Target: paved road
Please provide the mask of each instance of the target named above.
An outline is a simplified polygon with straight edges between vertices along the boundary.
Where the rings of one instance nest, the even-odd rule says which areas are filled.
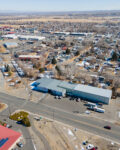
[[[79,116],[75,114],[64,111],[66,110],[62,110],[55,108],[53,108],[44,104],[40,103],[34,103],[29,101],[26,103],[24,99],[18,98],[2,93],[0,93],[0,101],[9,104],[7,105],[13,104],[15,109],[22,108],[35,114],[38,114],[49,118],[54,119],[61,122],[75,127],[93,133],[97,135],[99,135],[105,138],[107,138],[120,143],[120,126],[118,126],[112,123],[106,121],[100,120],[95,118],[87,117],[80,115]],[[107,130],[102,127],[106,125],[110,125],[112,128],[112,130]]]
[[[11,112],[15,110],[15,106],[14,108],[13,105],[9,105],[11,106],[11,110],[7,109],[6,109],[2,112],[0,114],[0,120],[4,122],[4,119],[6,119],[6,122],[11,125],[12,125],[12,129],[16,131],[22,132],[23,136],[25,140],[25,144],[23,148],[20,149],[23,150],[34,150],[34,145],[33,147],[32,139],[29,132],[27,128],[22,126],[23,125],[17,125],[15,121],[9,119],[8,117],[10,113]]]

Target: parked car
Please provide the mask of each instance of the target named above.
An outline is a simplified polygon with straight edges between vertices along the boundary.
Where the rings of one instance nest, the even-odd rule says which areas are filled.
[[[88,144],[88,141],[82,141],[84,142],[81,144],[86,145]]]
[[[61,99],[63,97],[59,96],[58,99]]]
[[[20,141],[18,144],[17,142],[17,146],[21,148],[23,147],[23,145]]]
[[[11,150],[18,150],[18,148],[14,148]]]
[[[80,102],[80,98],[78,98],[77,97],[76,102]]]
[[[111,126],[107,126],[109,125],[103,127],[106,129],[111,130]]]
[[[90,150],[94,149],[94,145],[90,144],[87,144],[89,145],[85,148],[88,150]]]
[[[55,96],[55,99],[58,99],[58,96]]]
[[[6,127],[8,128],[12,128],[12,125],[7,124]]]
[[[86,114],[90,114],[91,112],[87,110],[85,112]]]
[[[70,97],[70,100],[74,100],[74,97]]]
[[[37,121],[40,121],[40,118],[39,117],[35,117],[33,118]]]
[[[21,119],[20,121],[15,122],[18,124],[22,124],[22,123]]]

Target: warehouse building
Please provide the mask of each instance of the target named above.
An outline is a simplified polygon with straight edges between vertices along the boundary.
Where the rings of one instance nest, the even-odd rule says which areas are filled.
[[[3,44],[5,45],[4,46],[7,48],[14,48],[18,47],[18,44],[14,42],[8,42]]]
[[[36,41],[40,41],[45,39],[45,37],[39,36],[25,35],[18,35],[18,39],[21,40],[29,40]]]
[[[38,41],[45,40],[45,37],[40,36],[26,35],[20,35],[10,34],[6,34],[8,35],[3,35],[2,38],[13,39],[25,40],[29,40]]]
[[[17,36],[14,34],[6,34],[8,35],[3,35],[2,38],[13,39],[17,39]]]
[[[69,95],[67,96],[77,97],[81,98],[85,100],[97,103],[109,104],[110,98],[111,100],[112,92],[113,91],[109,90],[95,87],[79,84],[76,84],[63,81],[53,79],[49,78],[42,78],[36,81],[31,84],[32,89],[38,91],[47,93],[51,93],[53,95],[62,96]]]

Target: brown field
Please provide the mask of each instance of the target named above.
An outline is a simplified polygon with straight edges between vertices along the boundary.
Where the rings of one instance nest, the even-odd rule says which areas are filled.
[[[16,25],[4,24],[0,24],[0,27],[7,26],[15,28],[19,28],[20,26],[21,25]]]
[[[59,16],[50,16],[45,17],[41,17],[37,18],[39,17],[29,18],[19,18],[15,19],[17,18],[10,20],[12,19],[4,20],[4,22],[15,23],[13,22],[18,23],[33,22],[49,22],[47,21],[53,22],[57,22],[55,21],[60,22],[72,22],[87,23],[103,23],[107,21],[115,23],[120,22],[120,17],[116,17],[118,16],[114,17],[109,16],[107,17],[82,17],[78,18],[74,17],[62,16],[57,17]]]
[[[82,143],[84,142],[82,141],[88,141],[89,144],[93,144],[93,145],[98,147],[99,150],[118,150],[120,146],[120,145],[117,144],[113,142],[107,140],[99,136],[91,134],[82,130],[78,129],[75,130],[75,128],[62,124],[58,122],[53,121],[45,119],[40,120],[42,121],[36,122],[38,121],[33,121],[33,124],[37,131],[41,133],[45,138],[48,142],[52,150],[76,150],[84,148],[84,150],[85,150],[87,145],[84,146]],[[36,139],[36,146],[38,145],[37,149],[40,150],[41,150],[45,149],[44,144],[42,149],[39,145],[40,142],[43,142],[39,140],[41,139]]]

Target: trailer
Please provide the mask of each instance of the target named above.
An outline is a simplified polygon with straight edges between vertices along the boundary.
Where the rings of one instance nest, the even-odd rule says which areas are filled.
[[[96,112],[103,113],[105,112],[105,110],[97,107],[94,107],[94,111]]]
[[[89,103],[85,104],[86,106],[90,107],[94,107],[98,106],[94,103],[88,102]]]
[[[96,107],[90,106],[86,108],[89,110],[91,110],[96,112],[103,113],[105,112],[105,110],[97,107],[96,105]]]

